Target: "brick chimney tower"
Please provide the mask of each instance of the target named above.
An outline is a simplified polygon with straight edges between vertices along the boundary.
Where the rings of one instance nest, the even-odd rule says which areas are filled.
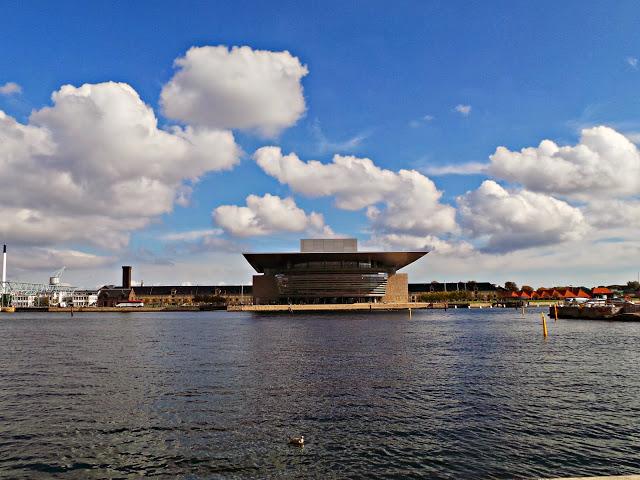
[[[126,289],[131,288],[132,267],[130,266],[122,266],[122,288]]]

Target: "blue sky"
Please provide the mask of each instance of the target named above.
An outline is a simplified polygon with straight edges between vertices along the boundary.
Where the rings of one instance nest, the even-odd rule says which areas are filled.
[[[319,212],[335,234],[355,236],[369,246],[402,247],[388,235],[412,235],[411,248],[419,248],[415,238],[435,236],[453,247],[435,247],[433,238],[423,246],[434,252],[409,272],[416,281],[469,279],[537,283],[583,283],[622,282],[636,277],[638,248],[637,191],[625,183],[616,199],[632,219],[623,226],[606,221],[590,222],[602,195],[590,198],[563,185],[549,190],[513,172],[514,156],[490,171],[450,175],[434,174],[438,167],[488,163],[499,145],[513,153],[549,139],[560,145],[578,145],[582,130],[604,125],[633,141],[638,141],[639,8],[635,2],[348,2],[135,2],[55,2],[4,3],[0,8],[0,86],[14,81],[22,92],[0,95],[0,110],[26,125],[32,111],[52,106],[51,94],[67,84],[75,86],[113,81],[127,83],[154,112],[162,129],[191,125],[189,120],[167,117],[159,101],[162,90],[180,69],[172,64],[192,47],[219,46],[247,46],[254,51],[288,52],[309,70],[298,80],[303,90],[304,113],[275,135],[264,136],[252,129],[228,127],[243,153],[231,170],[203,170],[186,206],[173,204],[170,210],[149,216],[145,226],[129,228],[129,243],[110,249],[79,236],[6,236],[22,255],[42,259],[41,265],[17,260],[15,275],[33,281],[58,268],[69,250],[99,257],[86,262],[70,259],[69,281],[91,285],[117,280],[119,263],[132,262],[145,282],[248,283],[250,270],[239,257],[238,250],[284,250],[297,248],[297,239],[309,235],[307,230],[272,229],[268,234],[237,236],[212,221],[212,210],[222,205],[244,206],[247,195],[289,197],[306,213]],[[316,196],[270,175],[251,158],[263,146],[277,146],[305,161],[318,160],[329,165],[335,153],[371,159],[377,168],[389,170],[414,169],[430,179],[442,196],[438,202],[454,207],[458,227],[435,231],[374,224],[364,208],[353,210],[336,207],[336,194]],[[495,238],[518,223],[516,218],[495,233],[469,219],[484,214],[475,208],[491,193],[479,192],[465,220],[458,197],[477,190],[485,179],[497,183],[518,201],[540,212],[538,202],[556,207],[546,196],[576,210],[557,213],[576,229],[569,237],[536,216],[526,225],[541,223],[539,230]],[[207,229],[215,230],[216,246],[205,249],[165,241],[167,235]],[[594,262],[593,256],[614,244],[624,244],[623,256]],[[613,161],[621,178],[636,175],[634,160]],[[368,206],[387,205],[388,198]]]

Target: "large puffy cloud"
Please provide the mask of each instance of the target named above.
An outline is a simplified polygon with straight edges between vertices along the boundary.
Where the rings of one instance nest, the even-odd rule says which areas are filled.
[[[600,229],[623,229],[633,231],[636,239],[640,231],[640,201],[636,200],[601,200],[590,204],[584,208],[585,215],[589,220],[590,224]]]
[[[259,166],[267,173],[300,194],[311,197],[334,196],[336,206],[341,209],[356,210],[367,208],[367,215],[376,231],[382,233],[403,233],[423,236],[455,231],[457,227],[455,220],[455,211],[451,206],[440,203],[442,194],[431,180],[415,170],[402,170],[395,172],[377,167],[371,159],[351,156],[334,155],[332,163],[326,164],[313,160],[304,163],[295,153],[283,155],[279,147],[263,147],[255,152],[254,157]]]
[[[543,194],[523,190],[517,191],[508,191],[492,180],[488,180],[483,182],[477,190],[468,192],[458,198],[459,212],[462,225],[475,237],[479,237],[486,242],[485,251],[496,252],[503,252],[536,246],[556,244],[560,242],[580,239],[589,228],[581,211],[565,202]]]
[[[230,132],[205,128],[174,127],[167,131],[159,129],[153,110],[141,100],[135,90],[127,84],[110,82],[77,86],[66,85],[52,95],[53,106],[33,112],[27,124],[22,124],[0,111],[0,201],[3,205],[3,220],[0,224],[0,237],[26,244],[47,245],[63,242],[84,242],[108,248],[120,248],[126,245],[131,230],[143,227],[156,217],[172,210],[175,201],[184,201],[190,185],[206,172],[231,168],[238,160],[240,151]]]
[[[178,71],[164,87],[161,94],[161,105],[166,116],[192,124],[218,128],[256,129],[266,136],[272,136],[295,123],[306,110],[301,80],[309,70],[287,51],[279,52],[256,50],[246,47],[207,46],[190,48],[184,56],[174,61]]]
[[[640,190],[640,154],[637,147],[623,135],[612,129],[604,126],[583,129],[579,143],[574,146],[559,146],[551,140],[543,140],[538,147],[525,148],[518,152],[511,151],[504,147],[499,147],[491,157],[491,164],[487,172],[494,176],[512,182],[517,182],[529,190],[543,192],[585,200],[595,197],[622,197],[637,194]]]
[[[233,235],[242,237],[264,235],[279,232],[308,232],[314,234],[333,235],[332,229],[325,225],[323,215],[315,212],[307,214],[297,206],[292,198],[283,198],[269,194],[263,196],[249,195],[246,199],[246,206],[224,205],[217,207],[213,213],[213,218],[216,224]]]

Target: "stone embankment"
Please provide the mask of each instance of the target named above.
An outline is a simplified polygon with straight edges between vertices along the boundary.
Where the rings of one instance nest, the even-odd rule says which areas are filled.
[[[278,305],[231,305],[227,307],[227,311],[266,312],[317,312],[340,311],[388,311],[418,309],[435,309],[458,308],[456,304],[416,302],[407,302],[405,303],[366,303],[344,304],[313,304],[291,305],[282,304]],[[459,306],[461,308],[491,308],[491,303],[466,303]]]

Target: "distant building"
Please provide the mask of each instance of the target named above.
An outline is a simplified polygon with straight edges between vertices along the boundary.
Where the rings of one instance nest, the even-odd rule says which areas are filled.
[[[300,243],[300,252],[274,253],[243,253],[245,258],[258,274],[253,276],[253,300],[255,304],[322,303],[393,302],[408,302],[408,276],[397,271],[424,256],[427,251],[399,252],[358,252],[356,239],[303,239]]]
[[[110,286],[105,286],[99,290],[98,294],[97,303],[97,307],[114,307],[119,303],[131,301],[135,300],[134,292],[132,288],[126,288]]]
[[[612,290],[606,287],[597,287],[592,289],[592,294],[594,298],[599,299],[607,299],[613,297],[614,293]]]
[[[94,290],[77,290],[73,292],[71,303],[72,307],[89,307],[96,306],[98,301],[98,292]]]
[[[38,302],[41,298],[37,295],[34,295],[21,293],[17,293],[12,296],[11,301],[11,305],[17,308],[31,308],[39,306]]]
[[[252,291],[251,286],[235,285],[211,286],[204,285],[186,286],[169,285],[153,286],[131,286],[132,266],[122,266],[122,272],[123,286],[106,286],[100,289],[97,295],[96,305],[100,307],[114,307],[118,304],[129,302],[142,301],[147,306],[186,306],[206,304],[234,305],[239,304],[252,304]]]
[[[228,305],[247,304],[252,304],[252,291],[251,286],[234,285],[224,286],[136,286],[132,287],[133,293],[135,299],[144,301],[146,306],[181,305],[210,304],[224,304]]]
[[[52,292],[33,293],[19,292],[12,295],[12,306],[17,308],[54,307],[66,307],[71,305],[76,294],[77,290],[73,290],[63,290]],[[97,300],[97,292],[93,292],[93,305],[95,305]],[[87,299],[85,296],[85,302]]]

